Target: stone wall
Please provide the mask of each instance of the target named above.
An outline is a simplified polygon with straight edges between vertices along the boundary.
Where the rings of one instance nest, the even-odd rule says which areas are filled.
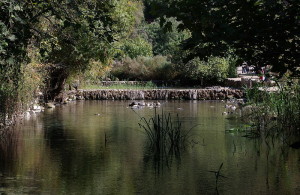
[[[218,87],[218,88],[193,89],[164,89],[142,90],[115,90],[111,89],[99,90],[89,90],[67,91],[66,94],[68,99],[75,100],[75,99],[80,100],[222,100],[226,99],[235,98],[239,99],[244,97],[244,93],[242,90],[229,88]]]
[[[157,80],[153,80],[151,81],[100,81],[98,84],[98,85],[103,86],[123,85],[138,86],[147,86],[150,82],[150,84],[152,83],[156,85],[157,86],[175,86],[180,81],[169,81]]]

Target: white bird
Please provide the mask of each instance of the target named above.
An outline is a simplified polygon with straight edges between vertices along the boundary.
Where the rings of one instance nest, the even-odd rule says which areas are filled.
[[[234,110],[232,111],[236,110],[237,107],[235,106],[231,106],[231,110]]]

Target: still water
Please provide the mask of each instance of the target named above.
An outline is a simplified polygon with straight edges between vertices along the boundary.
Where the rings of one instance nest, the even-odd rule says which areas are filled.
[[[226,129],[239,126],[239,120],[231,117],[222,115],[225,103],[214,101],[167,101],[157,110],[179,115],[185,129],[197,125],[191,132],[191,142],[187,148],[178,155],[165,158],[157,161],[149,150],[145,133],[138,127],[139,115],[148,118],[153,116],[154,109],[146,108],[133,111],[127,107],[129,101],[79,101],[44,112],[24,122],[21,126],[9,132],[1,132],[0,151],[0,194],[119,194],[123,195],[130,194],[223,194],[300,194],[300,151],[283,146],[275,141],[271,143],[260,140],[247,139],[240,134],[225,133]],[[220,174],[225,177],[219,177],[217,185],[215,173],[223,162]]]

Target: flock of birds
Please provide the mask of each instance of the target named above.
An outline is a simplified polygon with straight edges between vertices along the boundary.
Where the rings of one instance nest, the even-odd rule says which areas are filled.
[[[161,106],[162,105],[159,101],[153,102],[140,102],[134,101],[130,103],[127,108],[136,109],[141,109],[147,107],[151,109],[152,108],[157,108]],[[221,114],[224,115],[232,114],[238,109],[239,109],[244,102],[243,101],[239,102],[233,101],[228,101],[226,105],[225,103],[225,111]],[[102,114],[97,113],[95,115],[99,116]],[[179,110],[183,110],[183,108],[176,108]]]
[[[132,102],[129,104],[129,108],[130,107],[133,109],[137,109],[145,107],[153,108],[160,107],[161,105],[161,103],[157,101],[158,102],[147,102],[149,103],[141,102],[134,102],[136,101]]]

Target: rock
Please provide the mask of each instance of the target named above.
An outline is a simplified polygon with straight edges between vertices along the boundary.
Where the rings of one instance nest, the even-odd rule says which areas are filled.
[[[33,112],[38,113],[39,113],[43,110],[41,109],[36,109],[34,110],[33,111]]]
[[[33,110],[40,110],[42,108],[38,105],[33,105]]]
[[[35,95],[39,96],[43,96],[43,93],[41,92],[37,92],[37,94]]]
[[[134,105],[130,107],[133,109],[137,109],[141,108],[141,107],[137,105]]]
[[[236,102],[242,104],[244,104],[246,100],[242,98],[238,99],[236,99]]]
[[[35,115],[35,112],[32,110],[29,111],[30,115]]]
[[[138,105],[141,106],[145,106],[146,105],[145,102],[139,102]]]
[[[153,103],[151,102],[146,104],[148,108],[149,107],[153,107]]]
[[[42,111],[43,109],[44,108],[38,105],[33,105],[33,107],[32,111],[36,113],[38,113]]]
[[[46,108],[55,108],[55,105],[52,103],[47,103],[45,104]]]
[[[25,119],[31,118],[30,117],[31,115],[29,111],[26,111],[24,114]]]
[[[137,107],[138,103],[139,102],[135,102],[135,101],[131,103],[130,102],[129,106],[132,107],[136,105]]]
[[[227,104],[226,103],[225,108],[230,108],[232,106]]]
[[[71,100],[77,99],[78,100],[82,99],[99,100],[105,100],[103,99],[111,100],[115,99],[120,100],[130,100],[134,101],[130,103],[129,106],[138,105],[138,100],[162,100],[173,99],[178,100],[182,99],[189,100],[205,100],[230,99],[232,100],[236,98],[239,99],[243,98],[245,94],[241,91],[243,90],[216,86],[218,87],[211,87],[204,89],[185,89],[181,90],[177,89],[141,90],[114,90],[110,89],[92,90],[79,90],[75,92],[72,91],[65,95]]]

